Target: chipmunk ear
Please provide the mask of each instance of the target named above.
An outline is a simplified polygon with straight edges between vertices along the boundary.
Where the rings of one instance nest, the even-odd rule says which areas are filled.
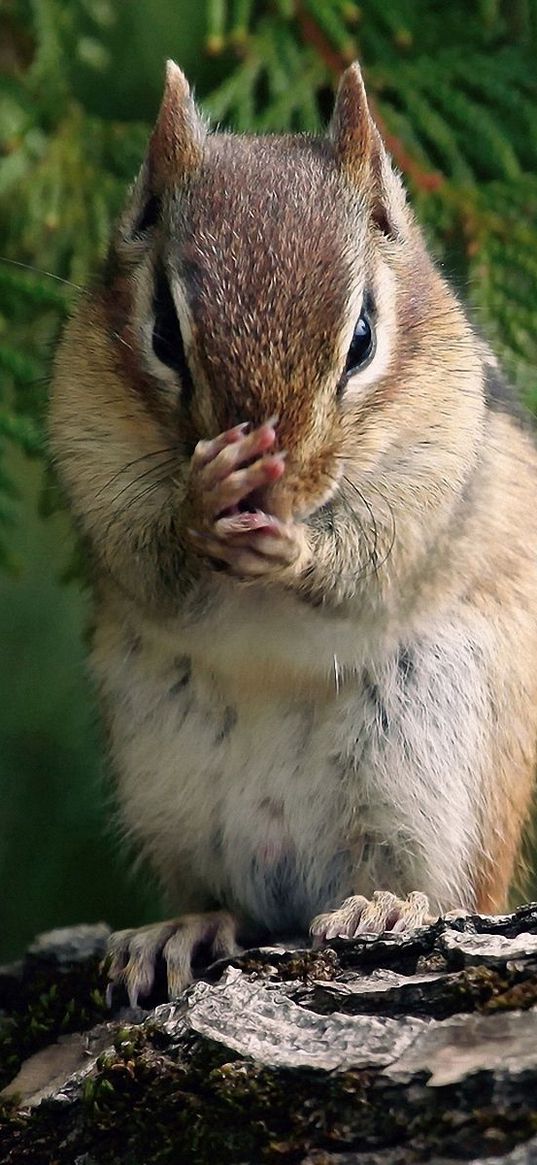
[[[166,66],[166,75],[164,93],[157,120],[151,135],[147,156],[148,183],[153,194],[158,195],[170,185],[196,168],[200,164],[206,131],[204,123],[195,106],[184,72],[170,59]]]
[[[342,74],[337,93],[330,129],[330,133],[338,159],[356,183],[361,183],[367,180],[370,174],[374,124],[369,110],[365,88],[359,63],[355,62]]]
[[[344,72],[338,88],[330,130],[330,135],[338,161],[347,174],[352,184],[360,189],[369,208],[374,224],[388,237],[393,239],[404,237],[407,218],[404,190],[399,178],[393,170],[381,137],[370,112],[360,66],[357,61]]]
[[[133,241],[139,241],[159,222],[163,197],[168,190],[179,187],[182,181],[201,163],[206,126],[194,103],[187,80],[181,69],[171,59],[166,66],[166,77],[163,97],[156,123],[152,131],[145,157],[137,178],[130,192],[126,208],[120,219],[117,239],[129,245]]]

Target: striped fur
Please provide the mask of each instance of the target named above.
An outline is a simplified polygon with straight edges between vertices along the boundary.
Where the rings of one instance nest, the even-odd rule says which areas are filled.
[[[57,352],[51,426],[52,446],[95,568],[96,626],[92,658],[107,720],[123,827],[157,871],[175,910],[228,906],[247,922],[275,933],[301,928],[352,893],[425,891],[433,908],[504,908],[530,806],[537,732],[537,456],[531,438],[512,416],[491,406],[491,356],[430,259],[352,72],[344,79],[330,138],[251,138],[209,133],[196,118],[180,84],[168,90],[147,161],[119,226],[102,282],[82,297]],[[278,412],[278,441],[288,454],[284,476],[263,492],[263,507],[299,529],[302,549],[295,561],[254,579],[216,568],[190,541],[186,503],[194,444],[244,420],[257,425]],[[193,387],[188,394],[177,373],[158,361],[152,348],[154,274],[161,263],[171,288]],[[370,365],[341,386],[346,353],[366,292],[373,304],[378,349]]]

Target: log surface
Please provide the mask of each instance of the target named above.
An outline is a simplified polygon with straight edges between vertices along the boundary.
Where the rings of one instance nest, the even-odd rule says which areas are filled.
[[[5,1079],[0,1144],[0,1161],[7,1164],[144,1165],[149,1162],[224,1165],[257,1165],[268,1160],[296,1165],[397,1165],[421,1161],[442,1165],[461,1160],[507,1165],[537,1164],[537,905],[528,905],[507,916],[450,918],[407,936],[364,937],[350,942],[337,940],[320,951],[266,946],[214,964],[175,1001],[133,1011],[117,998],[113,1012],[104,1009],[100,965],[109,928],[80,927],[41,936],[20,963],[0,970],[0,1057]]]

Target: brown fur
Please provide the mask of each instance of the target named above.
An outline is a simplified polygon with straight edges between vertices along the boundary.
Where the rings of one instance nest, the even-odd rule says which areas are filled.
[[[452,712],[467,744],[473,820],[461,823],[471,853],[457,874],[463,904],[437,894],[440,906],[465,905],[486,910],[504,907],[531,801],[537,732],[537,457],[533,443],[513,418],[487,408],[486,385],[491,356],[432,263],[368,114],[359,74],[353,70],[343,82],[330,139],[237,137],[206,134],[176,76],[168,90],[146,163],[115,238],[104,284],[81,301],[58,353],[52,420],[53,447],[97,565],[102,643],[114,641],[118,626],[138,620],[150,636],[175,635],[178,617],[203,628],[204,613],[236,592],[266,613],[266,595],[322,613],[322,628],[348,620],[358,655],[392,654],[403,644],[423,644],[435,625],[453,626],[478,669],[483,695],[481,714],[470,708],[472,692]],[[194,545],[188,531],[190,458],[194,445],[244,420],[258,425],[278,413],[277,440],[288,456],[284,476],[260,490],[257,503],[299,531],[300,553],[262,578],[223,576],[216,591],[214,565]],[[275,662],[263,638],[226,679],[242,695],[262,681],[266,700],[309,692],[311,700],[334,700],[332,674],[307,668],[294,648]],[[177,376],[156,365],[146,331],[156,263],[163,263],[175,297],[195,392],[186,400]],[[345,358],[364,290],[371,290],[380,341],[375,375],[359,374],[344,387]],[[163,199],[158,222],[136,232],[145,203],[157,190]],[[416,699],[416,715],[438,735],[438,764],[444,763],[442,723]],[[199,666],[217,674],[219,664],[199,646]],[[401,755],[401,785],[413,781]],[[349,663],[347,680],[361,665]],[[453,794],[452,821],[460,810]]]
[[[196,169],[201,162],[204,133],[203,126],[195,108],[184,73],[170,60],[167,65],[165,90],[158,118],[150,139],[147,162],[149,183],[153,193],[159,195],[165,192],[179,169],[184,174]]]

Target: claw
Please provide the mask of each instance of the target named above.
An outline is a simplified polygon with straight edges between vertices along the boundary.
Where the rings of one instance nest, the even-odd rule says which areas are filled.
[[[429,904],[426,895],[417,891],[411,892],[406,899],[401,899],[387,891],[374,891],[371,901],[360,895],[348,897],[338,909],[318,916],[312,922],[310,932],[315,948],[332,939],[338,937],[350,939],[362,934],[401,933],[424,925],[432,919],[429,913]]]
[[[188,915],[137,931],[129,930],[114,933],[109,940],[110,965],[108,970],[109,980],[106,993],[107,1006],[111,1006],[114,986],[121,986],[126,989],[131,1007],[138,1006],[139,998],[147,997],[153,989],[158,958],[163,957],[166,963],[168,992],[169,999],[176,996],[193,980],[192,961],[200,946],[207,946],[210,960],[238,953],[236,941],[237,924],[235,919],[223,910],[207,914]]]

